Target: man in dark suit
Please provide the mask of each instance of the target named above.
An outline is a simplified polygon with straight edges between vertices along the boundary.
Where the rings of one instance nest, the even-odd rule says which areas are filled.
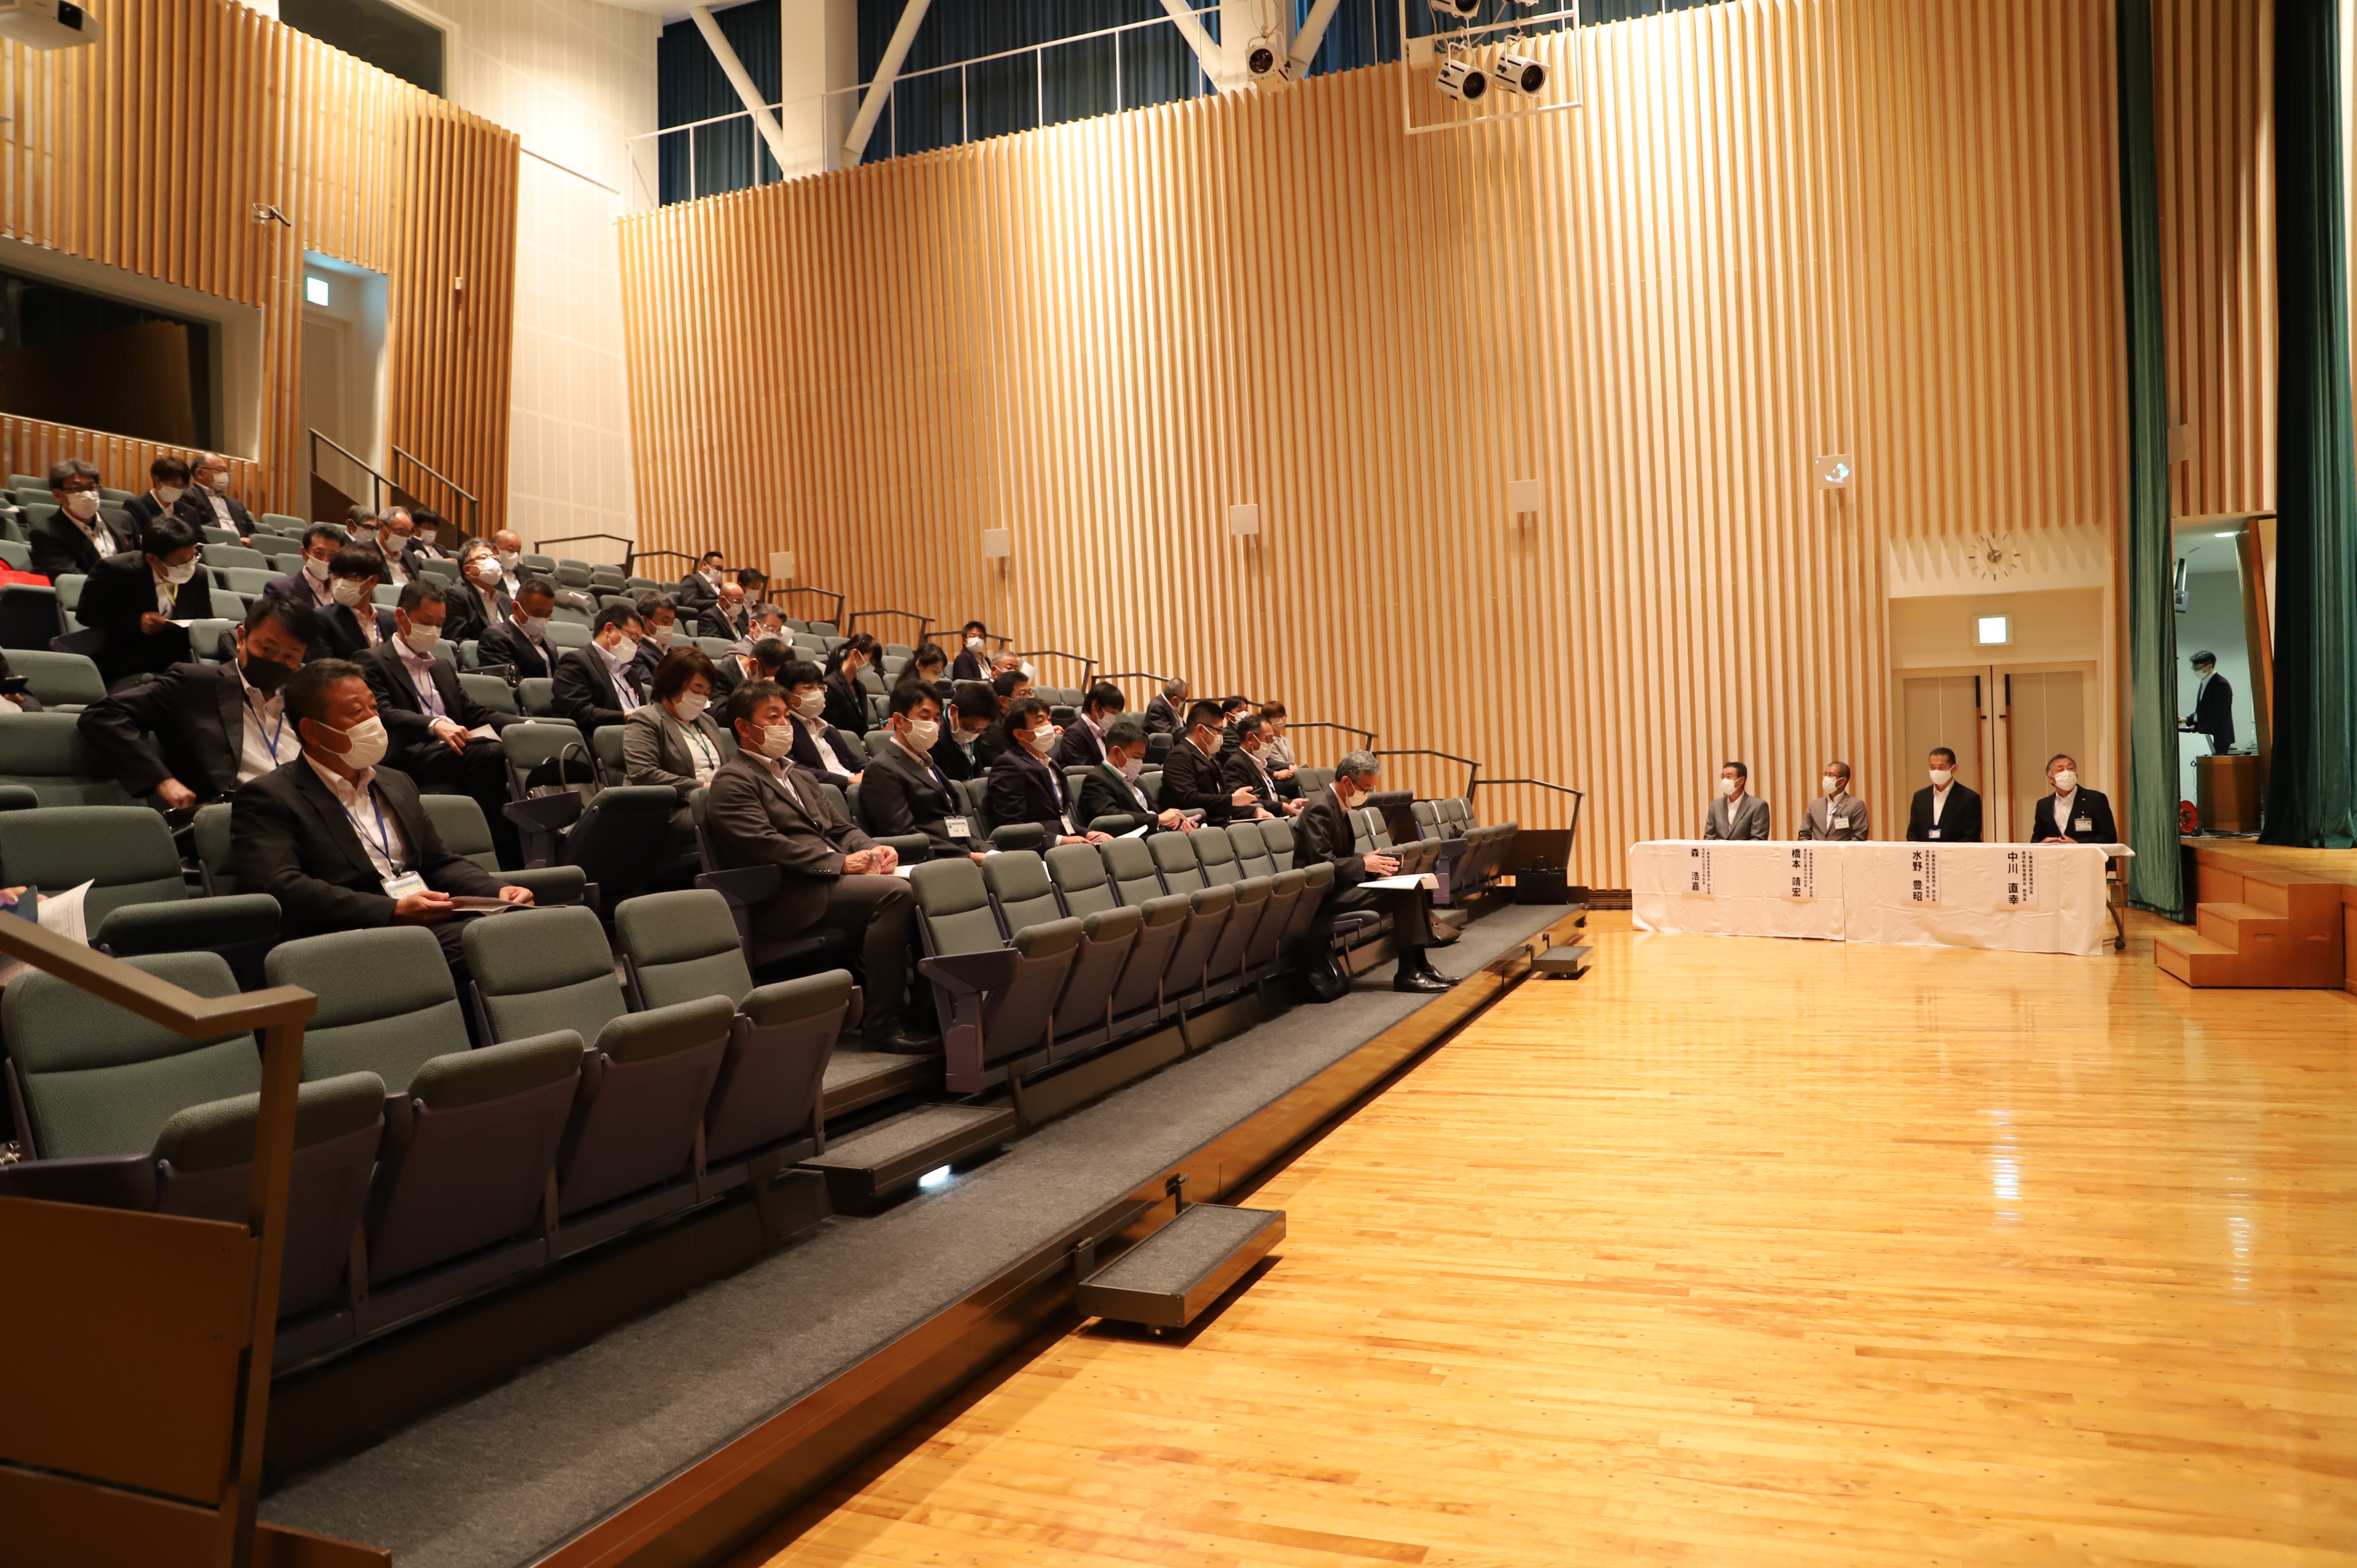
[[[1135,782],[1146,753],[1146,735],[1139,721],[1124,717],[1111,725],[1104,735],[1105,757],[1089,770],[1078,788],[1075,822],[1085,828],[1104,818],[1125,818],[1125,826],[1112,831],[1125,833],[1144,823],[1154,823],[1157,831],[1193,831],[1196,823],[1175,808],[1157,811]]]
[[[1185,726],[1184,714],[1190,692],[1189,683],[1183,680],[1172,680],[1165,682],[1160,693],[1150,701],[1145,714],[1144,725],[1148,735],[1168,734],[1176,738]]]
[[[944,722],[944,733],[932,750],[934,764],[951,780],[964,781],[985,777],[989,763],[978,754],[981,738],[997,723],[997,700],[991,685],[979,682],[956,682]]]
[[[1094,767],[1103,759],[1103,736],[1108,727],[1123,714],[1126,702],[1118,687],[1103,681],[1094,683],[1085,694],[1083,707],[1076,724],[1067,726],[1059,746],[1056,760],[1060,767],[1078,768]]]
[[[720,706],[737,685],[749,680],[767,680],[782,682],[782,671],[795,661],[792,644],[779,639],[762,639],[742,651],[733,651],[715,660],[714,706]]]
[[[456,559],[467,540],[457,527],[430,508],[417,507],[411,511],[414,526],[411,549],[415,559]]]
[[[527,578],[506,619],[485,629],[478,642],[478,661],[483,667],[505,666],[513,670],[516,680],[551,677],[559,651],[546,632],[554,606],[554,585],[544,576]]]
[[[2198,680],[2194,713],[2181,721],[2181,729],[2208,738],[2211,756],[2230,753],[2236,738],[2233,714],[2233,688],[2229,682],[2216,672],[2216,657],[2212,651],[2195,651],[2190,661]]]
[[[213,614],[208,575],[199,565],[199,540],[195,528],[177,514],[158,520],[145,532],[141,550],[111,556],[96,564],[84,585],[77,612],[85,628],[102,633],[96,661],[109,683],[162,671],[193,657],[188,631],[178,622],[208,618]]]
[[[1050,761],[1058,736],[1046,702],[1034,695],[1017,700],[1007,717],[1016,742],[991,765],[987,781],[988,815],[995,827],[1030,822],[1042,828],[1046,848],[1066,843],[1105,842],[1109,834],[1086,831],[1085,824],[1075,817],[1076,807],[1062,772]]]
[[[716,602],[726,581],[722,552],[712,550],[704,553],[694,567],[681,579],[673,596],[681,614],[692,622],[700,620],[705,611]]]
[[[586,736],[605,725],[622,724],[641,701],[625,672],[635,654],[642,626],[633,607],[617,604],[600,612],[595,623],[595,639],[589,647],[573,649],[559,656],[554,668],[554,701],[559,715],[572,719]]]
[[[1220,703],[1206,699],[1193,703],[1187,713],[1186,733],[1171,746],[1164,760],[1159,799],[1165,807],[1200,811],[1207,825],[1224,826],[1239,812],[1252,818],[1260,814],[1254,790],[1223,782],[1219,749],[1225,719]]]
[[[985,774],[1016,742],[1010,731],[1014,706],[1033,694],[1033,682],[1017,670],[1006,670],[991,679],[991,688],[997,716],[975,741],[975,759]]]
[[[708,788],[706,822],[714,852],[727,868],[775,865],[782,874],[779,892],[752,913],[753,927],[767,938],[790,939],[811,933],[859,944],[866,1006],[865,1036],[872,1047],[889,1051],[927,1052],[935,1042],[907,1029],[907,983],[915,905],[907,884],[894,874],[899,856],[845,820],[822,792],[814,777],[785,757],[792,738],[784,693],[773,682],[748,682],[730,694],[728,714],[740,753],[717,769]]]
[[[1906,838],[1910,841],[1945,843],[1983,842],[1983,803],[1975,791],[1955,779],[1956,755],[1950,747],[1934,747],[1929,755],[1929,784],[1913,794]]]
[[[361,670],[348,661],[329,660],[308,663],[286,684],[285,704],[302,743],[302,757],[241,787],[234,799],[231,820],[232,858],[242,888],[277,898],[287,938],[403,924],[421,924],[435,933],[457,978],[465,980],[460,915],[452,899],[468,897],[530,905],[530,890],[500,883],[473,862],[444,847],[411,779],[380,767],[388,739]]]
[[[31,528],[28,538],[32,571],[53,579],[68,574],[88,575],[104,557],[137,549],[138,526],[127,510],[105,506],[99,495],[102,477],[97,467],[80,458],[67,458],[51,465],[48,477],[51,494],[59,510]]]
[[[2104,844],[2119,842],[2112,809],[2104,794],[2080,785],[2075,759],[2063,753],[2050,758],[2046,770],[2054,793],[2038,801],[2033,812],[2030,840],[2038,843],[2080,843]]]
[[[1302,800],[1280,800],[1277,786],[1267,767],[1264,752],[1269,738],[1267,722],[1257,715],[1248,714],[1232,727],[1239,743],[1221,758],[1221,779],[1223,786],[1249,790],[1258,808],[1255,816],[1283,816],[1296,814],[1304,808]]]
[[[791,759],[816,776],[845,789],[866,765],[865,756],[825,715],[828,692],[819,666],[803,660],[791,660],[780,667],[773,678],[784,691],[793,730]]]
[[[135,531],[142,530],[158,516],[171,513],[189,488],[190,473],[188,463],[178,455],[159,451],[150,463],[151,490],[133,497],[122,508],[130,518]]]
[[[874,736],[879,743],[862,774],[857,806],[862,828],[877,838],[923,833],[934,859],[967,854],[978,861],[985,857],[963,801],[932,761],[931,751],[939,740],[941,706],[930,688],[904,682],[893,692],[886,726]]]
[[[731,582],[723,584],[715,601],[698,607],[696,635],[733,641],[747,639],[750,634],[751,617],[746,604],[745,591],[741,585]]]
[[[1432,967],[1425,952],[1431,940],[1430,891],[1425,888],[1372,889],[1361,886],[1370,879],[1395,875],[1399,863],[1382,854],[1356,854],[1347,811],[1362,804],[1376,789],[1379,761],[1366,750],[1355,750],[1340,760],[1333,782],[1313,792],[1298,821],[1301,842],[1297,865],[1313,856],[1326,859],[1335,869],[1334,890],[1325,907],[1329,913],[1376,908],[1391,916],[1399,950],[1394,983],[1394,991],[1428,993],[1448,990],[1452,983]]]
[[[675,647],[690,644],[692,629],[679,627],[676,603],[671,595],[656,590],[647,590],[632,596],[645,633],[629,672],[632,680],[642,686],[651,685],[661,660]],[[716,693],[725,698],[725,691]]]
[[[336,607],[332,593],[331,564],[348,539],[343,530],[329,523],[315,523],[307,528],[303,537],[303,564],[298,570],[275,577],[267,584],[264,591],[301,601],[313,609],[315,616],[323,617]]]
[[[512,606],[493,549],[479,540],[463,546],[459,555],[460,583],[447,585],[447,618],[445,623],[445,639],[452,642],[479,641],[493,627],[510,620]]]
[[[300,740],[287,722],[282,701],[283,689],[307,655],[317,620],[307,605],[273,595],[256,596],[236,635],[237,657],[231,663],[176,663],[153,681],[124,687],[86,708],[77,722],[81,736],[130,794],[151,797],[160,811],[176,811],[229,797],[237,788],[296,758]]]
[[[502,810],[508,800],[506,757],[496,733],[515,718],[482,708],[466,693],[454,663],[435,654],[447,614],[447,589],[430,577],[419,577],[403,589],[394,615],[395,634],[358,660],[390,737],[386,762],[423,787],[456,788],[474,799],[482,809],[502,862],[516,855],[520,848],[513,826]]]
[[[198,529],[199,540],[204,527],[233,528],[242,537],[250,537],[254,530],[254,522],[244,504],[227,494],[231,468],[227,459],[217,453],[200,454],[190,466],[191,487],[178,498],[174,512]]]
[[[988,659],[986,625],[979,620],[969,620],[962,629],[961,649],[951,669],[950,677],[952,681],[986,681],[990,673]]]
[[[393,614],[375,605],[373,594],[382,578],[382,557],[373,543],[351,542],[340,546],[329,562],[329,604],[320,616],[321,637],[314,657],[356,660],[394,636]]]

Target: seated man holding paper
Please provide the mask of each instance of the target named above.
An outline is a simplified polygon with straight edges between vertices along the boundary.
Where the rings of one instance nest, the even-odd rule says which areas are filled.
[[[978,862],[985,858],[984,845],[963,803],[932,757],[941,732],[941,703],[931,687],[904,682],[893,690],[886,727],[869,737],[873,749],[861,779],[856,805],[863,829],[879,838],[921,833],[928,840],[932,859],[965,854]]]
[[[1317,856],[1328,860],[1335,869],[1334,891],[1326,906],[1328,914],[1371,908],[1390,915],[1400,950],[1392,988],[1402,993],[1439,993],[1455,983],[1432,967],[1425,953],[1432,940],[1431,891],[1426,886],[1387,887],[1366,885],[1396,875],[1398,861],[1382,854],[1356,854],[1348,813],[1376,791],[1379,764],[1373,754],[1361,748],[1341,757],[1332,782],[1312,793],[1297,823],[1301,836],[1297,863]]]
[[[497,731],[518,719],[482,708],[464,691],[454,661],[435,655],[446,624],[450,589],[422,574],[403,586],[393,614],[395,635],[356,658],[391,736],[386,764],[406,774],[421,787],[454,789],[474,798],[484,812],[502,865],[519,859],[520,848],[514,825],[501,810],[508,799],[506,756]]]
[[[1113,722],[1103,733],[1104,757],[1089,770],[1079,788],[1075,821],[1085,828],[1101,819],[1118,817],[1126,819],[1125,836],[1143,824],[1150,831],[1194,831],[1199,822],[1177,808],[1157,811],[1137,784],[1147,753],[1147,735],[1140,721],[1125,717]]]
[[[156,673],[194,657],[187,623],[213,616],[209,576],[198,561],[202,540],[196,528],[177,515],[159,517],[144,531],[138,550],[107,556],[90,568],[76,611],[85,628],[102,634],[94,660],[109,686]]]
[[[283,702],[302,746],[300,757],[241,787],[234,798],[231,821],[232,861],[242,891],[270,894],[282,906],[285,935],[289,939],[397,923],[422,925],[434,931],[457,980],[466,979],[459,917],[481,908],[533,903],[530,890],[500,884],[475,863],[445,848],[423,806],[415,785],[404,774],[381,768],[390,741],[362,669],[343,660],[321,660],[306,665],[286,682]]]

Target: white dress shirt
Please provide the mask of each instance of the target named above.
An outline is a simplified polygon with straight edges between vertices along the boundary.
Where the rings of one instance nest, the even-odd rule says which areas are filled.
[[[685,745],[693,759],[693,772],[698,783],[708,785],[722,762],[717,748],[697,725],[681,723],[666,707],[663,711],[664,721],[683,732]]]
[[[293,760],[300,753],[300,741],[285,715],[281,693],[264,694],[246,679],[242,666],[236,667],[242,689],[242,722],[237,781],[241,786]]]
[[[608,665],[610,680],[618,695],[622,712],[634,712],[641,704],[636,693],[623,673],[625,660],[615,650],[593,642],[592,646]]]
[[[375,769],[365,770],[350,781],[307,755],[306,759],[340,804],[380,876],[388,880],[403,874],[407,865],[407,847],[395,814],[384,811],[371,789]]]
[[[847,780],[854,776],[827,739],[828,725],[822,720],[807,720],[797,714],[792,717],[811,736],[824,770],[838,779]]]
[[[433,679],[434,655],[420,655],[405,642],[396,641],[396,653],[411,679],[417,695],[425,712],[434,718],[447,718],[447,709]]]
[[[1932,786],[1930,815],[1932,823],[1935,828],[1939,824],[1945,801],[1953,787],[1953,780],[1949,786]]]
[[[235,531],[236,523],[226,499],[221,492],[207,489],[205,494],[217,521],[217,526]]]

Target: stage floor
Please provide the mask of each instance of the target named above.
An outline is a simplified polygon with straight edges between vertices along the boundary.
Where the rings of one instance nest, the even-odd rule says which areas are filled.
[[[1041,1342],[736,1560],[734,1564],[1590,1563],[1670,1560],[1714,1564],[2357,1564],[2357,999],[2337,992],[2190,992],[2152,968],[2149,918],[2134,916],[2126,953],[2089,958],[1637,933],[1599,914],[1596,971],[1580,982],[1531,980],[1247,1200],[1288,1210],[1288,1238],[1265,1273],[1176,1341],[1101,1325]]]
[[[2255,840],[2202,836],[2180,839],[2185,847],[2257,862],[2282,871],[2336,881],[2348,886],[2357,886],[2357,850],[2315,848],[2263,844]]]

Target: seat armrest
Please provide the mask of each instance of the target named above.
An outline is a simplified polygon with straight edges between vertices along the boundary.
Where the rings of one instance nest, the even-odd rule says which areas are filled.
[[[578,866],[558,865],[511,871],[502,870],[495,875],[501,884],[522,886],[533,892],[535,906],[544,907],[586,903],[588,885],[585,871]]]
[[[872,840],[877,844],[893,849],[904,864],[921,864],[931,857],[931,841],[920,832],[880,837]]]
[[[950,987],[952,991],[971,994],[999,989],[1011,983],[1021,963],[1021,955],[1009,949],[992,949],[979,951],[928,957],[920,960],[920,972]]]
[[[156,1160],[150,1154],[23,1161],[0,1167],[0,1197],[145,1211],[154,1209],[156,1201]]]
[[[718,892],[735,908],[748,907],[764,902],[774,896],[781,884],[781,869],[773,865],[758,865],[699,874],[695,879],[696,887]]]
[[[103,918],[91,942],[121,957],[218,948],[242,943],[274,941],[281,929],[281,909],[274,897],[259,894],[239,894],[120,907]]]

